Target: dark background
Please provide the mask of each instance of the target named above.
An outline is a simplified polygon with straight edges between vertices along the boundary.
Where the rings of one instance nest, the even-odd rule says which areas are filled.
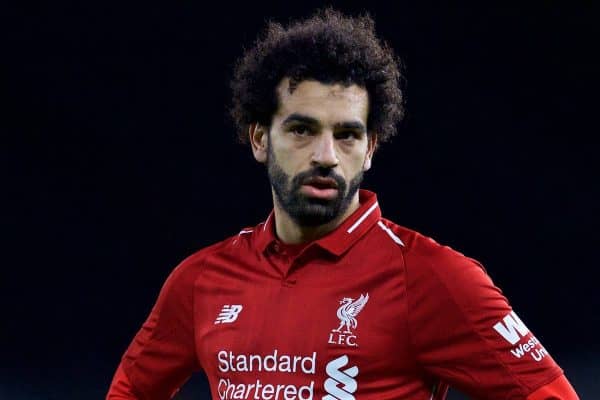
[[[212,4],[210,9],[197,2],[166,2],[160,5],[97,2],[26,4],[5,7],[0,14],[5,37],[1,55],[1,91],[8,101],[1,107],[1,244],[0,399],[102,399],[123,351],[146,317],[166,276],[177,263],[194,251],[264,219],[270,210],[270,192],[263,168],[253,161],[249,148],[236,144],[234,130],[227,120],[228,85],[233,63],[269,19],[283,21],[310,14],[313,8],[305,2],[278,4]],[[597,172],[598,92],[591,88],[598,72],[598,9],[592,2],[534,2],[444,6],[411,1],[393,5],[337,5],[340,9],[353,13],[366,9],[375,17],[378,33],[392,45],[405,63],[407,116],[393,142],[380,148],[364,187],[377,191],[384,216],[433,237],[481,261],[523,319],[566,372],[583,399],[600,397],[599,297],[597,289],[599,176]],[[200,375],[185,387],[179,399],[210,398]]]

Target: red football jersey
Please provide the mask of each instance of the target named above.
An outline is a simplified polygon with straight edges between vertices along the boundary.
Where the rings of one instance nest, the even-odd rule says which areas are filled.
[[[513,399],[542,398],[560,383],[568,395],[556,399],[577,398],[548,352],[523,323],[479,263],[427,237],[383,219],[375,194],[361,189],[359,209],[327,236],[308,244],[291,246],[282,243],[275,237],[273,213],[264,223],[196,253],[181,263],[168,278],[150,315],[124,355],[120,367],[135,397],[145,399],[168,399],[197,369],[206,372],[213,399],[323,399],[328,400],[443,399],[449,384],[476,399]]]

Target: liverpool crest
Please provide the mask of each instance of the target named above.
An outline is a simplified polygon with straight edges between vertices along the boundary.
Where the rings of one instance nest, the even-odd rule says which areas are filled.
[[[357,316],[365,306],[369,299],[368,293],[365,295],[363,294],[357,299],[346,297],[340,301],[340,306],[337,311],[337,316],[340,321],[340,325],[332,330],[330,334],[328,343],[352,346],[356,347],[356,336],[352,330],[356,329],[358,325]]]

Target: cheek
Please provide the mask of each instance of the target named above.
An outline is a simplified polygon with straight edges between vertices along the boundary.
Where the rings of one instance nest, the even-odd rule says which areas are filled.
[[[273,154],[278,165],[283,171],[292,176],[299,172],[298,167],[299,169],[298,154],[293,149],[283,148],[273,148],[274,153]]]
[[[350,173],[350,177],[355,176],[359,172],[360,172],[366,167],[369,162],[366,157],[366,152],[355,152],[348,156],[347,161],[347,172]]]
[[[277,155],[279,163],[291,173],[296,174],[300,172],[303,172],[311,168],[311,153],[309,148],[300,148],[292,146],[288,147],[283,147],[279,149],[279,153]]]

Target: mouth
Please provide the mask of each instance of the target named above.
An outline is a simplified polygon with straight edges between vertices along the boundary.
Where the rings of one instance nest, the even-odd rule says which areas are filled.
[[[304,181],[303,185],[307,185],[312,186],[319,189],[336,189],[337,191],[338,186],[336,180],[332,178],[322,177],[310,177]]]
[[[304,195],[321,199],[329,200],[333,199],[337,196],[338,192],[338,187],[337,183],[334,179],[330,178],[322,177],[312,177],[303,182],[301,187],[301,191]]]

